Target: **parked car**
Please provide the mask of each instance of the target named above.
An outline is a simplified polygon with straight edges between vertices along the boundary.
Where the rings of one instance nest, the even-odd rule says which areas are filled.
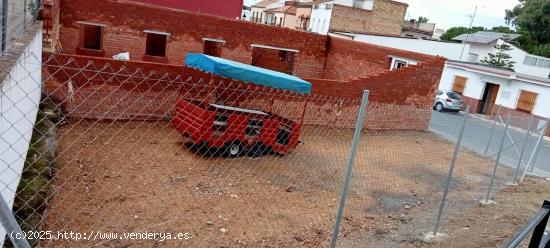
[[[463,101],[461,97],[458,93],[451,91],[446,92],[439,90],[438,89],[436,93],[436,97],[433,109],[439,112],[444,111],[450,111],[457,112],[461,110],[463,106]]]

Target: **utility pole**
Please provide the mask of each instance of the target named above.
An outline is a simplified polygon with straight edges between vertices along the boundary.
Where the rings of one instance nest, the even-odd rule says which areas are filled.
[[[477,13],[478,6],[476,6],[473,13],[469,27],[470,31],[472,29],[474,20]],[[466,45],[465,41],[463,41],[463,45],[459,60],[460,61],[462,61],[463,54],[465,49],[465,45]],[[469,35],[469,33],[467,33],[466,36],[466,41],[468,41]]]

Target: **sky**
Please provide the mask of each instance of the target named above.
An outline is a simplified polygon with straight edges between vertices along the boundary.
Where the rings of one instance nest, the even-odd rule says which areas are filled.
[[[518,4],[517,0],[433,0],[397,0],[409,4],[407,12],[406,19],[415,19],[419,16],[427,16],[430,22],[436,23],[436,28],[441,28],[446,29],[457,26],[469,26],[476,6],[478,6],[477,12],[474,21],[473,26],[482,26],[489,28],[496,26],[506,26],[504,19],[505,13],[505,9],[511,9]]]
[[[406,19],[415,19],[419,16],[426,16],[432,22],[437,24],[435,28],[441,28],[446,29],[457,26],[464,26],[468,27],[470,25],[471,17],[474,12],[476,6],[478,6],[478,10],[474,19],[474,26],[483,26],[489,28],[496,26],[505,26],[504,16],[505,14],[505,9],[511,9],[518,4],[518,0],[396,0],[409,4],[407,12]],[[244,0],[244,4],[249,6],[259,1],[257,0]]]

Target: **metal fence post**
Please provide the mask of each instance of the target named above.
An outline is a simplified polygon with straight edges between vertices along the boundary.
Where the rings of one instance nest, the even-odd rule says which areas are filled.
[[[495,115],[494,121],[493,122],[493,126],[488,141],[484,154],[487,156],[489,148],[493,138],[496,127],[496,125],[498,118],[500,114],[500,105],[497,105],[497,109]]]
[[[446,186],[443,195],[439,208],[438,212],[435,226],[433,230],[433,235],[436,235],[438,233],[444,208],[451,182],[457,158],[460,151],[461,144],[467,121],[469,116],[469,112],[470,106],[468,106],[465,111],[460,130],[456,145],[454,151],[446,182]]]
[[[488,190],[485,196],[485,199],[480,202],[483,204],[490,204],[489,199],[496,175],[498,164],[500,160],[501,155],[503,148],[504,142],[506,138],[506,131],[508,130],[509,124],[511,117],[511,112],[508,112],[507,118],[504,130],[503,136],[502,136],[499,148],[494,167]]]
[[[8,237],[9,237],[13,244],[17,248],[30,248],[29,244],[25,237],[25,236],[12,213],[12,212],[8,205],[5,201],[3,196],[0,195],[0,221],[6,232]]]
[[[340,197],[339,205],[334,226],[333,231],[331,242],[331,247],[335,248],[338,236],[340,225],[341,219],[343,215],[344,208],[349,185],[350,183],[354,161],[358,143],[359,143],[362,128],[364,120],[366,113],[366,108],[368,100],[369,90],[364,90],[356,124],[350,152],[348,162],[347,168],[345,173],[342,191]]]
[[[535,145],[535,147],[528,161],[524,171],[521,178],[520,177],[520,182],[522,182],[525,176],[528,171],[532,172],[535,166],[536,158],[538,155],[539,150],[545,134],[547,131],[549,125],[550,119],[550,118],[546,118],[546,121],[543,128],[542,129],[538,139]],[[533,166],[530,165],[533,164]]]
[[[530,130],[533,120],[533,116],[531,115],[528,121],[526,134],[525,136],[525,140],[521,151],[520,154],[515,172],[514,173],[513,179],[511,185],[517,185],[517,178],[521,164],[522,164],[523,157],[528,143],[531,132],[531,130]]]

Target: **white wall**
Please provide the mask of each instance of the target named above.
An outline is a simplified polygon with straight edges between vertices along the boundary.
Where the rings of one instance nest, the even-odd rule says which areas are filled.
[[[445,91],[451,91],[455,75],[456,75],[468,78],[464,91],[463,95],[472,98],[480,100],[482,97],[485,86],[485,82],[500,84],[500,82],[506,81],[507,79],[496,77],[484,75],[477,73],[456,68],[450,67],[446,65],[442,74],[441,81],[440,79],[439,89]]]
[[[492,42],[494,43],[485,44],[477,43],[470,43],[470,48],[469,53],[477,55],[478,59],[478,61],[470,61],[473,62],[478,62],[484,58],[489,54],[487,53],[494,53],[494,47],[496,44],[496,42]]]
[[[29,145],[37,113],[41,95],[41,69],[42,33],[38,32],[32,41],[27,47],[9,74],[0,85],[0,179],[0,188],[1,194],[11,208],[13,204]],[[3,244],[5,233],[4,227],[0,227],[0,245]]]
[[[546,78],[548,78],[550,71],[550,67],[544,68],[536,66],[528,65],[524,64],[525,57],[528,55],[530,56],[539,57],[539,56],[530,55],[526,52],[509,43],[506,43],[511,46],[512,50],[507,52],[512,58],[510,59],[515,62],[513,69],[519,73]],[[484,58],[490,53],[495,53],[498,51],[493,47],[497,44],[503,44],[505,41],[499,40],[489,44],[484,44],[474,43],[470,44],[470,53],[474,53],[479,55],[477,62],[481,61]]]
[[[332,8],[328,9],[326,7],[327,4],[331,4],[331,2],[327,3],[320,4],[319,3],[318,8],[312,8],[312,9],[310,17],[309,29],[312,33],[313,32],[325,35],[327,34],[329,29],[332,12]]]
[[[356,33],[354,40],[372,44],[405,50],[415,52],[437,56],[442,56],[449,59],[456,60],[460,60],[460,55],[464,49],[464,54],[463,58],[465,58],[469,49],[469,45],[466,44],[465,48],[463,44],[441,42],[425,40],[414,39],[393,37],[357,34]]]
[[[525,90],[538,93],[538,94],[532,114],[544,117],[550,117],[550,85],[541,85],[522,81],[514,79],[512,80],[504,78],[492,76],[456,68],[450,67],[446,65],[441,78],[439,89],[446,91],[451,90],[455,75],[462,76],[468,78],[463,95],[472,98],[480,100],[482,99],[486,83],[491,83],[500,85],[499,91],[496,99],[496,103],[508,108],[515,109],[516,107],[518,98],[521,90]]]

